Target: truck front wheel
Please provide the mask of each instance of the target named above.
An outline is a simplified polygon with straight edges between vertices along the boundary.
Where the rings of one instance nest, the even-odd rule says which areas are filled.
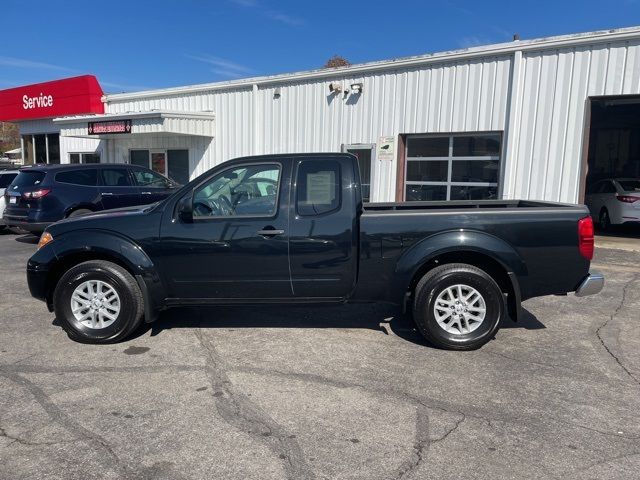
[[[470,350],[478,348],[488,342],[498,330],[500,322],[506,311],[504,298],[498,285],[486,272],[472,265],[458,263],[439,266],[428,272],[418,283],[415,290],[413,310],[414,318],[418,328],[425,338],[440,348],[456,350]]]
[[[97,260],[80,263],[68,270],[60,279],[55,288],[53,299],[55,314],[62,327],[73,340],[85,343],[106,343],[124,339],[140,325],[144,308],[143,297],[137,282],[129,272],[120,266],[108,261]]]

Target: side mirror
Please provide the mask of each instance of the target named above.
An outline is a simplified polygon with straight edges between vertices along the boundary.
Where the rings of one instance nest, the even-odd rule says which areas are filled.
[[[187,195],[181,199],[178,203],[177,209],[179,218],[184,222],[191,223],[193,222],[193,214],[192,199],[192,195]]]

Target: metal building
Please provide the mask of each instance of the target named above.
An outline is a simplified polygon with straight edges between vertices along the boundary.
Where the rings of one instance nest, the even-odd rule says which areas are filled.
[[[352,66],[191,86],[102,96],[104,112],[65,116],[20,121],[23,137],[59,133],[59,162],[128,162],[140,164],[185,181],[228,159],[245,155],[266,153],[351,151],[358,155],[365,182],[370,185],[370,201],[512,198],[581,202],[586,182],[608,176],[640,176],[640,27],[513,42]]]

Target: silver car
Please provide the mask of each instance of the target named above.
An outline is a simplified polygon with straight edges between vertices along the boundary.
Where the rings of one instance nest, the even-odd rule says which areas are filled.
[[[0,170],[0,231],[4,230],[6,227],[2,218],[3,213],[5,208],[5,199],[4,195],[6,188],[13,180],[18,174],[18,170]]]
[[[591,185],[587,190],[585,198],[585,204],[589,207],[593,220],[601,229],[606,230],[612,225],[619,225],[630,222],[636,222],[640,223],[640,179],[626,178],[618,178],[601,180]]]

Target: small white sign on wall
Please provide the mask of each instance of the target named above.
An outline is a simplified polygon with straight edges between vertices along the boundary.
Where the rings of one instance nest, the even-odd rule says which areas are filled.
[[[380,136],[377,145],[377,149],[376,156],[377,160],[382,161],[393,161],[395,157],[395,142],[396,140],[394,136]]]

